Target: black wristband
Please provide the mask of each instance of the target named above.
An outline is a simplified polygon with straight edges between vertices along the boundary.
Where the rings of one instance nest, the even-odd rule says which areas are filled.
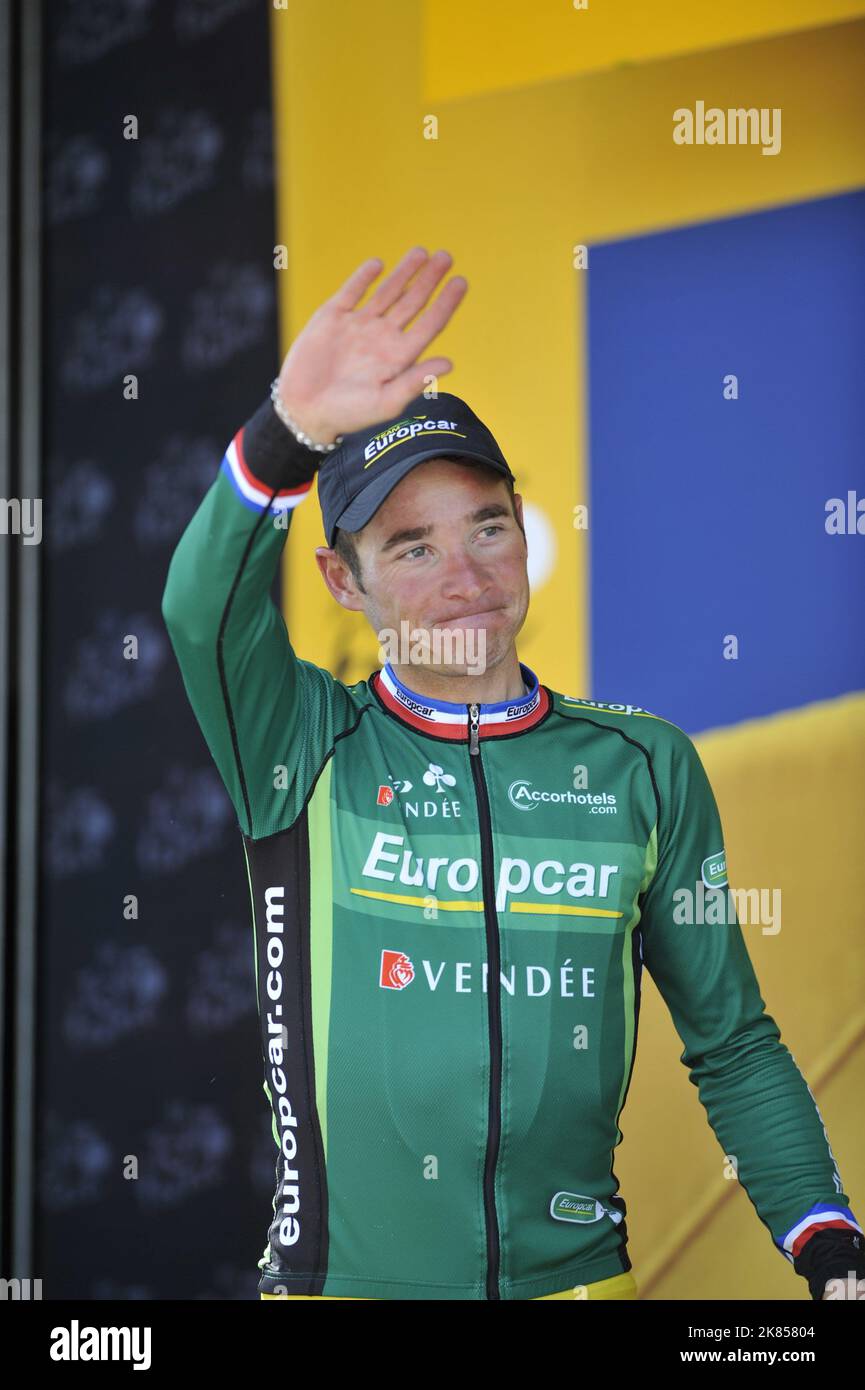
[[[794,1258],[795,1272],[807,1279],[812,1299],[822,1301],[826,1283],[832,1279],[846,1280],[852,1270],[857,1280],[865,1278],[865,1250],[861,1233],[851,1230],[827,1229],[815,1232],[809,1239],[800,1254]]]
[[[256,479],[267,487],[277,489],[297,487],[313,479],[320,465],[328,456],[301,443],[278,417],[274,409],[272,400],[268,397],[244,425],[242,440],[244,461]]]

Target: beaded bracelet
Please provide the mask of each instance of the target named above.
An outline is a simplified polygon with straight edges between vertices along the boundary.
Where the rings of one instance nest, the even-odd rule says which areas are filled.
[[[343,435],[338,435],[335,441],[329,444],[315,443],[289,416],[278,394],[278,386],[279,378],[274,378],[271,387],[271,398],[277,415],[299,442],[309,448],[318,452],[330,452],[338,448],[343,439]]]

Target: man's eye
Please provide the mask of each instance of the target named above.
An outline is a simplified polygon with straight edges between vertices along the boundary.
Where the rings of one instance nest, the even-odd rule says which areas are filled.
[[[419,552],[426,552],[429,548],[424,542],[419,544],[402,553],[399,558],[403,559],[415,557]],[[483,534],[487,532],[499,532],[504,530],[503,525],[496,523],[492,523],[482,528],[479,534]]]

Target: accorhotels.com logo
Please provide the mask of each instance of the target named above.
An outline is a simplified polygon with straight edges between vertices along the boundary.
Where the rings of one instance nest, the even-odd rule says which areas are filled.
[[[525,811],[531,811],[543,804],[562,804],[577,805],[588,808],[591,814],[617,814],[616,795],[607,792],[600,793],[578,792],[571,789],[560,791],[537,790],[528,779],[516,779],[508,788],[508,798],[516,808]]]

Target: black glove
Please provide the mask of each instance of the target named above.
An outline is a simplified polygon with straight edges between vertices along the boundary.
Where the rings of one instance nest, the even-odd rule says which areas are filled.
[[[815,1232],[809,1239],[800,1254],[793,1261],[796,1273],[807,1279],[812,1300],[822,1300],[826,1283],[835,1278],[846,1279],[850,1271],[854,1272],[857,1281],[865,1277],[865,1247],[862,1235],[856,1231],[840,1229],[826,1229]]]

